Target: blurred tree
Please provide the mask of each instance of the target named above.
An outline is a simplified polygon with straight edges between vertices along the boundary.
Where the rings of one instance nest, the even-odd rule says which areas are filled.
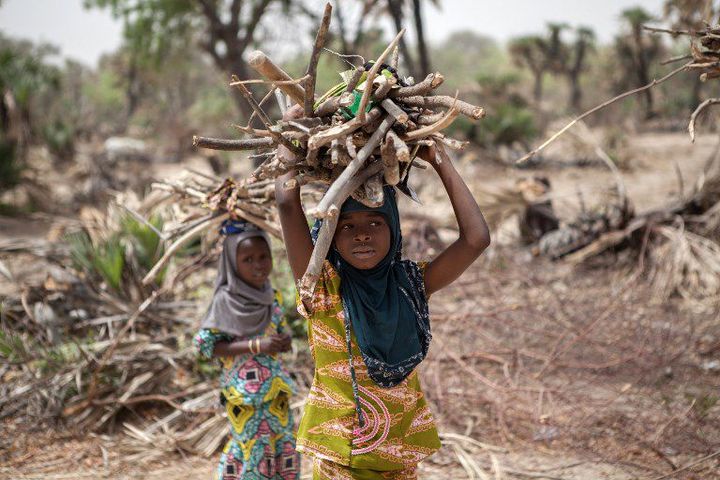
[[[60,73],[58,68],[49,64],[46,58],[58,52],[55,48],[46,44],[37,46],[27,41],[17,41],[0,34],[0,189],[9,187],[16,183],[25,159],[28,144],[39,131],[33,107],[33,99],[47,90],[57,90],[60,82]]]
[[[621,17],[624,22],[624,31],[616,38],[615,47],[625,78],[632,79],[631,87],[636,88],[646,85],[651,81],[650,67],[662,53],[662,45],[659,37],[648,35],[643,29],[643,25],[648,22],[654,20],[653,16],[640,7],[623,10]],[[645,118],[649,119],[655,115],[652,89],[647,89],[643,92],[645,101]]]
[[[534,78],[533,98],[536,104],[539,104],[542,98],[543,77],[547,69],[548,64],[546,54],[548,47],[546,39],[536,35],[529,35],[512,39],[509,44],[509,51],[512,57],[513,62],[520,67],[528,68],[531,72]]]
[[[294,0],[199,0],[195,1],[177,0],[84,0],[87,7],[109,8],[115,17],[123,19],[126,39],[132,53],[127,72],[129,109],[134,108],[135,102],[133,79],[137,71],[137,62],[148,61],[160,62],[174,49],[184,50],[190,42],[197,42],[203,50],[209,54],[218,68],[229,76],[233,73],[241,78],[250,78],[252,74],[243,58],[244,52],[255,44],[257,30],[272,4],[278,4],[285,14],[293,14]],[[239,96],[234,96],[238,108],[247,119],[252,111],[246,101]]]
[[[570,27],[567,23],[555,23],[551,22],[546,25],[548,32],[548,37],[544,44],[544,51],[546,66],[546,70],[557,75],[562,75],[566,72],[569,53],[568,46],[563,42],[562,33]]]
[[[664,4],[664,14],[665,18],[671,21],[673,29],[698,29],[702,28],[704,23],[713,23],[718,21],[717,16],[719,12],[714,6],[712,0],[666,0]]]
[[[386,0],[386,10],[392,18],[397,33],[404,27],[404,22],[406,17],[412,17],[414,28],[416,34],[417,62],[415,55],[411,54],[404,37],[400,43],[400,47],[403,57],[408,69],[416,79],[421,79],[431,71],[431,67],[430,56],[425,35],[424,25],[421,0]],[[439,7],[439,0],[429,0],[437,7]],[[406,12],[407,9],[411,9],[411,12]]]
[[[364,58],[368,53],[364,50],[368,43],[367,38],[368,31],[366,24],[369,18],[380,12],[380,0],[363,0],[350,3],[337,0],[333,2],[333,9],[337,26],[338,26],[337,32],[339,39],[342,53],[349,55],[362,55]],[[404,56],[406,49],[406,45],[403,39],[400,46]],[[352,20],[355,27],[351,29],[349,24]]]
[[[571,109],[576,111],[580,110],[582,97],[582,93],[580,83],[580,76],[586,67],[585,64],[588,54],[594,47],[595,35],[592,29],[588,27],[578,27],[575,31],[575,40],[570,53],[570,57],[567,64],[566,73],[570,86],[570,98],[569,105]]]

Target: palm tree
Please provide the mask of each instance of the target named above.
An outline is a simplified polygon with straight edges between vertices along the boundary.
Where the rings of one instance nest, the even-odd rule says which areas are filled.
[[[616,51],[621,62],[626,71],[627,77],[634,79],[634,87],[640,87],[650,83],[650,66],[661,53],[661,44],[659,38],[655,36],[651,37],[643,30],[643,25],[655,18],[641,7],[636,7],[622,11],[621,19],[625,21],[626,32],[616,38]],[[645,105],[645,118],[649,119],[655,115],[653,94],[652,89],[646,89],[644,93]]]
[[[577,27],[575,41],[572,48],[571,58],[568,63],[566,73],[570,86],[570,99],[569,104],[571,109],[576,111],[580,109],[582,94],[580,83],[580,74],[584,71],[587,55],[594,47],[595,35],[593,30],[588,27]]]
[[[514,38],[509,45],[509,50],[515,64],[521,67],[527,68],[531,71],[534,78],[534,82],[533,97],[536,104],[540,103],[542,97],[543,77],[547,69],[547,59],[546,54],[548,47],[545,39],[536,35],[530,35]]]

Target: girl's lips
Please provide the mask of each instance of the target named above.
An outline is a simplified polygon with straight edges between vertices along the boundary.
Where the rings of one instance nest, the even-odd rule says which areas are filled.
[[[377,254],[375,250],[369,247],[360,247],[352,250],[352,255],[359,259],[366,259],[371,258]]]

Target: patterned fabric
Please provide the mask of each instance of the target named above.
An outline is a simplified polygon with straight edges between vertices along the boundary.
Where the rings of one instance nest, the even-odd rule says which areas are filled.
[[[292,413],[289,406],[291,396],[294,392],[294,384],[275,355],[246,355],[219,358],[223,368],[220,379],[221,395],[231,427],[231,436],[224,449],[214,478],[221,480],[297,480],[300,474],[300,459],[295,449],[294,424]],[[194,338],[195,346],[201,356],[210,359],[218,341],[233,341],[237,338],[214,329],[201,329]],[[272,320],[263,335],[269,335],[289,330],[280,306],[281,301],[276,294],[273,310]]]
[[[313,461],[313,480],[417,480],[417,467],[409,467],[402,470],[385,471],[385,472],[366,469],[360,469],[348,467],[325,460],[315,458]]]
[[[416,468],[419,461],[441,448],[433,416],[424,398],[416,370],[395,387],[385,388],[376,385],[369,376],[356,342],[354,334],[350,332],[351,358],[348,353],[345,334],[345,317],[340,296],[340,277],[327,260],[323,268],[308,310],[298,299],[298,310],[308,321],[308,336],[312,355],[315,362],[315,373],[298,431],[298,451],[329,462],[329,469],[335,464],[354,469],[391,475],[401,470]],[[352,380],[353,369],[357,382],[358,394],[362,410],[363,427],[356,416]],[[366,477],[360,476],[356,478],[385,478],[376,476]]]

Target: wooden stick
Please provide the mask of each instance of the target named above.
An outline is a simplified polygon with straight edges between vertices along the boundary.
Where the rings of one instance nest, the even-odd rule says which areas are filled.
[[[437,142],[441,143],[451,149],[456,150],[463,150],[470,143],[467,141],[462,141],[452,138],[446,136],[437,132],[433,134],[432,133],[431,138]]]
[[[403,110],[392,100],[388,98],[384,98],[381,103],[382,108],[395,119],[397,123],[404,125],[408,122],[409,118],[408,114]]]
[[[248,60],[248,64],[263,77],[275,82],[284,82],[277,84],[278,88],[291,97],[297,104],[304,105],[305,92],[303,87],[294,82],[290,76],[279,67],[272,62],[262,51],[256,50],[249,55]],[[290,83],[287,81],[293,81]]]
[[[258,79],[240,80],[234,81],[229,84],[231,86],[235,86],[239,84],[247,85],[250,84],[269,84],[277,86],[295,84],[299,84],[304,83],[308,79],[308,75],[306,75],[297,79],[283,80],[268,80]]]
[[[423,114],[418,116],[416,122],[420,125],[430,125],[436,122],[442,118],[445,114],[443,111],[431,114]]]
[[[339,162],[340,152],[339,153],[340,147],[339,139],[334,139],[331,143],[330,154],[331,152],[331,164],[336,166]]]
[[[315,111],[315,115],[319,117],[329,116],[335,113],[340,108],[350,106],[354,101],[354,97],[352,93],[343,92],[340,96],[332,97],[321,103]]]
[[[193,145],[197,147],[217,150],[232,151],[251,150],[266,147],[272,147],[275,143],[272,138],[229,139],[222,139],[206,137],[193,136]]]
[[[235,83],[234,84],[238,89],[251,106],[253,110],[267,128],[270,129],[272,122],[254,98],[249,90],[242,83],[238,83],[238,77],[234,75],[231,77]]]
[[[438,72],[428,74],[424,80],[414,85],[406,87],[401,87],[389,93],[391,98],[398,98],[416,96],[423,96],[439,86],[444,82],[444,76]]]
[[[317,70],[317,66],[322,49],[324,46],[331,19],[332,7],[330,3],[325,4],[324,13],[316,37],[312,52],[306,73],[307,79],[305,83],[304,110],[305,117],[311,117],[314,115],[313,106],[315,99],[315,91]]]
[[[394,122],[392,117],[386,116],[380,125],[372,135],[366,144],[361,149],[356,156],[343,171],[337,179],[330,187],[323,198],[316,207],[310,213],[317,218],[323,218],[336,213],[344,200],[344,198],[341,199],[341,193],[344,192],[343,187],[346,184],[354,177],[364,164],[381,141]]]
[[[374,108],[367,114],[365,121],[362,121],[358,116],[348,121],[332,127],[322,132],[320,132],[312,136],[308,141],[308,149],[316,149],[331,142],[332,140],[349,134],[360,128],[366,123],[379,119],[382,114],[381,110],[378,108]]]
[[[312,296],[324,262],[331,245],[332,241],[339,218],[339,214],[331,217],[324,219],[319,232],[318,237],[305,273],[298,284],[298,289],[301,299],[306,301],[310,299]],[[357,175],[357,176],[344,184],[342,189],[338,198],[341,204],[349,197],[352,192],[362,185],[364,181],[372,175],[376,174],[382,170],[382,162],[375,162]],[[337,181],[332,185],[338,185]]]
[[[430,135],[436,132],[446,128],[452,123],[460,111],[454,107],[446,113],[444,117],[434,124],[417,129],[407,133],[404,139],[409,140],[419,139]]]
[[[402,29],[391,42],[374,63],[373,66],[368,73],[366,78],[365,85],[359,106],[357,115],[362,123],[365,119],[365,109],[368,103],[372,89],[373,81],[385,58],[397,45],[401,37],[404,35],[405,29]]]
[[[443,107],[450,108],[454,106],[459,112],[468,117],[476,120],[485,116],[484,108],[473,105],[446,95],[437,95],[439,96],[420,97],[422,96],[404,97],[399,101],[404,104],[429,108],[436,107]]]
[[[365,71],[363,67],[357,67],[353,73],[346,87],[345,91],[349,93],[353,92],[359,82],[362,75]]]
[[[399,64],[399,48],[396,46],[393,50],[390,65],[392,68],[397,69]]]
[[[393,186],[399,183],[400,177],[398,153],[394,142],[396,138],[400,141],[402,141],[391,131],[386,135],[385,140],[381,146],[381,155],[384,166],[384,178],[386,183]],[[409,150],[407,153],[409,161]]]
[[[232,124],[231,126],[246,134],[252,135],[260,137],[265,137],[272,138],[272,133],[268,130],[262,129],[258,129],[241,125],[236,124]]]
[[[655,79],[646,85],[623,93],[589,110],[577,117],[560,130],[538,147],[514,162],[519,165],[524,163],[548,146],[552,143],[574,125],[588,116],[622,99],[648,89],[658,84],[662,83],[688,68],[693,62],[689,62],[674,70],[658,80]]]
[[[393,77],[378,76],[375,81],[378,85],[373,94],[373,98],[375,101],[379,101],[387,96],[391,89],[398,81]]]
[[[404,163],[409,163],[411,159],[410,150],[406,143],[392,130],[389,130],[386,136],[386,139],[392,138],[393,143],[397,157],[399,162]]]
[[[694,143],[695,139],[695,131],[697,118],[704,109],[712,105],[720,103],[720,98],[710,98],[701,103],[695,110],[691,115],[688,127],[688,131],[692,142]]]
[[[267,115],[257,103],[248,89],[242,84],[237,84],[236,86],[244,97],[252,107],[254,111],[261,120],[276,142],[283,145],[289,150],[297,154],[301,154],[305,152],[280,134],[272,129],[272,123]],[[233,75],[232,77],[235,81],[238,77]]]

